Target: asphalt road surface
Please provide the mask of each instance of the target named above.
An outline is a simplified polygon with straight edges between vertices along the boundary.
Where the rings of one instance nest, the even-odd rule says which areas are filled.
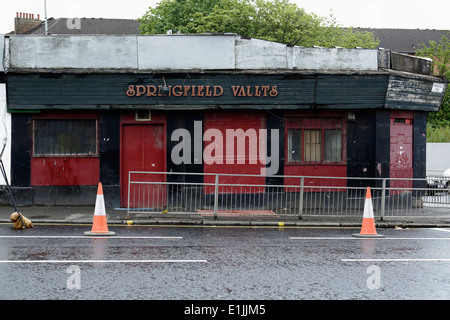
[[[341,228],[310,228],[179,226],[109,226],[117,235],[110,237],[88,237],[83,234],[91,228],[86,225],[57,226],[53,225],[39,225],[32,229],[17,231],[8,224],[1,224],[0,229],[0,299],[7,300],[61,299],[180,300],[304,300],[367,299],[384,300],[399,299],[444,300],[450,298],[450,229],[437,228],[427,229],[377,229],[385,238],[379,239],[359,239],[351,236],[360,230]]]

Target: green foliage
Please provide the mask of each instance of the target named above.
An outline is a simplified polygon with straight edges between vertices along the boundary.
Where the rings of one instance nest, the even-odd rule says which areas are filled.
[[[447,87],[443,100],[442,105],[439,111],[435,112],[429,113],[427,118],[428,122],[433,128],[450,126],[450,91]]]
[[[253,12],[248,12],[249,1],[214,0],[161,0],[154,9],[152,6],[139,20],[141,23],[140,29],[142,34],[164,34],[169,30],[179,31],[185,34],[205,32],[200,30],[205,30],[209,28],[221,31],[208,31],[211,32],[235,32],[233,31],[224,31],[233,20],[240,20],[236,17],[248,14],[247,19],[251,19]]]
[[[273,1],[256,0],[257,14],[254,21],[254,31],[252,36],[256,38],[290,44],[311,43],[311,39],[317,35],[320,25],[320,19],[306,13],[303,9],[299,8],[294,4],[289,3],[287,0],[277,0]]]
[[[434,75],[443,77],[450,78],[450,32],[447,35],[443,35],[439,42],[429,41],[429,45],[422,44],[422,48],[415,53],[420,56],[431,58],[433,60],[432,69]],[[450,142],[450,136],[449,132],[450,128],[450,90],[447,85],[447,89],[444,96],[441,108],[438,112],[430,113],[428,115],[428,123],[430,130],[430,134],[435,135],[433,139],[440,140],[444,139],[444,141],[432,141],[435,142]]]
[[[176,30],[186,34],[193,33],[235,33],[243,36],[301,46],[317,46],[330,47],[337,46],[349,48],[357,47],[370,48],[376,48],[379,42],[375,39],[372,33],[356,31],[351,28],[343,29],[332,16],[324,18],[309,13],[286,0],[276,0],[270,1],[260,0],[163,0],[154,8],[150,8],[140,20],[142,34],[163,34],[170,30]]]
[[[427,142],[432,142],[436,143],[445,142],[450,142],[450,124],[438,126],[434,126],[428,122],[427,127],[427,138]]]
[[[417,50],[416,54],[420,56],[427,57],[433,59],[433,63],[432,67],[435,74],[441,76],[445,76],[450,79],[450,31],[447,35],[443,35],[438,44],[434,41],[429,41],[429,45],[421,44],[423,48],[418,50]]]
[[[214,5],[209,12],[205,12],[197,13],[192,23],[193,28],[191,33],[236,33],[248,37],[252,35],[254,28],[253,19],[254,21],[256,15],[255,8],[247,1],[222,0]]]

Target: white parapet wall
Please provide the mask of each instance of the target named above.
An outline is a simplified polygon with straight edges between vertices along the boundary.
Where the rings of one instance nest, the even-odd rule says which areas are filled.
[[[9,39],[10,61],[9,67],[11,70],[22,69],[86,69],[90,68],[107,69],[137,69],[137,52],[136,37],[120,36],[10,36]]]
[[[374,71],[378,70],[378,50],[366,49],[327,48],[311,48],[293,47],[296,52],[295,57],[295,66],[299,69],[313,69],[323,71],[343,70],[356,71]]]
[[[158,35],[152,36],[136,36],[138,52],[138,70],[176,70],[195,69],[210,70],[235,69],[235,56],[234,51],[235,41],[234,36],[216,36],[212,35],[192,36],[174,35],[172,36]]]
[[[308,70],[343,71],[347,70],[374,71],[378,70],[377,49],[307,48],[287,45],[279,43],[255,39],[245,39],[234,34],[215,35],[204,34],[202,35],[144,35],[140,36],[70,35],[45,36],[27,35],[8,35],[5,39],[8,52],[3,63],[11,70],[50,69],[85,69],[159,70]]]

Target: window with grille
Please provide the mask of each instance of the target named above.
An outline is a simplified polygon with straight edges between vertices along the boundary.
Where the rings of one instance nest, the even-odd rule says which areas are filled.
[[[98,156],[97,119],[33,119],[33,156]]]
[[[287,120],[287,144],[288,162],[293,163],[343,163],[343,118],[298,118]]]
[[[413,119],[407,118],[392,118],[391,120],[391,124],[396,125],[412,125]]]

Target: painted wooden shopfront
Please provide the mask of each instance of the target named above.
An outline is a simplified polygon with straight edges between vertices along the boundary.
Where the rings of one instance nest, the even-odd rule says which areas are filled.
[[[326,176],[345,178],[334,181],[336,187],[357,183],[366,184],[364,180],[349,182],[345,177],[425,177],[426,113],[439,110],[443,92],[433,90],[439,79],[426,75],[417,75],[379,66],[378,51],[327,49],[288,47],[281,44],[241,39],[236,36],[197,38],[198,46],[187,45],[186,37],[136,37],[130,38],[36,37],[24,38],[12,36],[8,41],[10,57],[6,76],[7,106],[12,118],[11,177],[13,186],[29,194],[30,204],[92,204],[98,181],[102,182],[109,206],[128,206],[128,172],[132,170],[207,173],[231,173],[244,175],[231,182],[261,185],[260,192],[264,192],[264,186],[280,183],[279,175]],[[201,176],[154,176],[157,181],[186,181],[213,182]],[[196,51],[179,56],[183,50],[168,51],[179,58],[168,59],[167,45],[174,44]],[[76,50],[89,41],[98,49]],[[109,55],[106,46],[114,52],[109,60],[100,55]],[[245,177],[244,174],[260,174],[260,177]],[[291,184],[287,177],[282,183]]]
[[[347,176],[347,139],[347,110],[369,110],[383,107],[388,79],[387,74],[377,73],[369,75],[342,74],[322,75],[313,73],[249,74],[219,72],[221,73],[109,74],[8,74],[9,108],[14,111],[13,122],[15,127],[26,129],[30,134],[13,137],[18,142],[13,155],[16,159],[28,154],[29,169],[18,174],[18,165],[14,171],[15,183],[28,187],[73,186],[80,188],[96,185],[97,181],[109,181],[110,185],[120,189],[120,205],[127,206],[127,175],[130,170],[155,171],[186,171],[212,173],[263,174],[270,165],[261,160],[260,154],[265,153],[277,161],[275,171],[267,177],[254,178],[242,176],[238,182],[263,185],[269,182],[273,174]],[[172,138],[175,130],[185,128],[193,140],[186,160],[174,163],[171,150],[179,144],[180,139]],[[217,142],[214,130],[225,140],[213,153],[222,152],[223,160],[203,158],[199,161],[195,159],[194,141],[196,124],[200,126],[202,158]],[[253,142],[247,134],[255,131],[257,140]],[[235,134],[230,141],[226,141],[228,131]],[[244,134],[243,141],[235,135]],[[238,142],[243,142],[240,151]]]

